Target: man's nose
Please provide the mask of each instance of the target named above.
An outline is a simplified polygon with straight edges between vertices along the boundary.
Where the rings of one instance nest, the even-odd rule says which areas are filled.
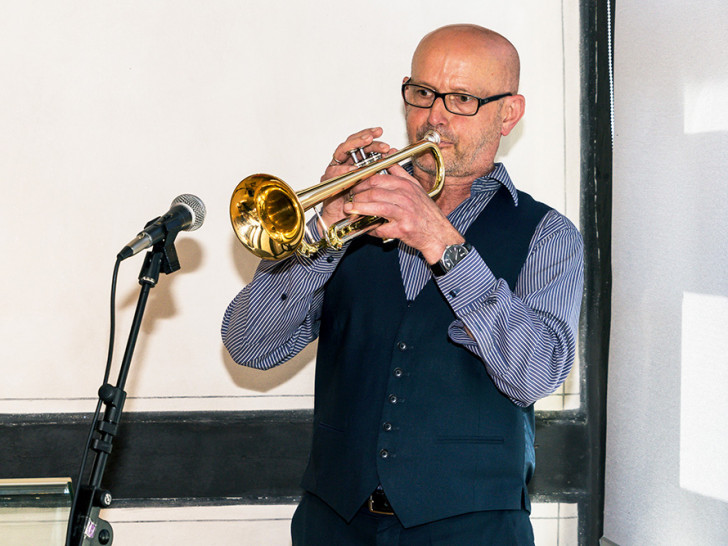
[[[437,97],[430,108],[430,110],[428,118],[428,122],[433,126],[440,125],[447,122],[451,113],[446,109],[444,101],[444,97]]]

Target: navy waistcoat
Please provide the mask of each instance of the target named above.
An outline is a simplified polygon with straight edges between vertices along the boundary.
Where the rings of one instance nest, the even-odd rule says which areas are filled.
[[[456,317],[432,279],[412,302],[406,300],[399,266],[397,245],[386,245],[374,237],[364,236],[354,239],[327,285],[322,313],[316,369],[313,442],[309,462],[301,486],[322,499],[349,521],[378,484],[382,485],[400,521],[407,527],[477,510],[529,508],[527,490],[525,425],[533,426],[533,408],[520,408],[498,391],[481,361],[466,349],[450,341],[446,331]],[[503,186],[464,235],[498,278],[504,278],[513,290],[537,225],[549,208],[520,191],[518,207]]]

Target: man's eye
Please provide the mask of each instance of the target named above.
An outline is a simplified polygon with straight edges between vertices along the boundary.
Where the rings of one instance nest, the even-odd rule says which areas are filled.
[[[432,91],[429,90],[424,88],[418,88],[416,91],[416,95],[419,97],[424,98],[428,98],[432,96]]]
[[[460,104],[466,104],[473,101],[474,97],[464,94],[456,94],[452,95],[454,101]]]

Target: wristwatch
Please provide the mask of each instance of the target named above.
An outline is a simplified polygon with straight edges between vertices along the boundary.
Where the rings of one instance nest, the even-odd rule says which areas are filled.
[[[440,260],[431,266],[431,269],[434,275],[438,277],[444,275],[451,270],[469,253],[472,248],[472,244],[465,242],[462,244],[458,244],[450,245],[446,247]]]

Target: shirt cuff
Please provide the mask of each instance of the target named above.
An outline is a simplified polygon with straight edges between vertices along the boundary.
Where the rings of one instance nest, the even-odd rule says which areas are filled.
[[[444,275],[435,278],[437,285],[455,313],[459,314],[474,303],[480,301],[486,301],[492,296],[497,284],[497,280],[489,268],[480,256],[475,247],[451,270]]]

